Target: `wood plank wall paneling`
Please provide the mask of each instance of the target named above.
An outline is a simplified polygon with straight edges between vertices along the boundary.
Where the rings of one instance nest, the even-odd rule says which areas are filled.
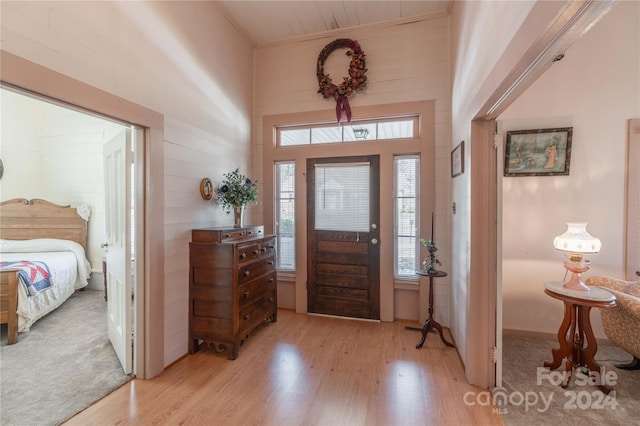
[[[154,152],[168,151],[163,159],[168,173],[163,177],[166,220],[164,224],[165,243],[172,247],[165,258],[154,260],[156,265],[161,262],[171,266],[164,279],[171,287],[165,296],[164,315],[172,318],[165,321],[165,363],[169,364],[187,351],[187,315],[188,261],[174,247],[181,244],[188,251],[188,233],[191,228],[227,224],[232,220],[213,204],[204,202],[199,196],[199,182],[205,175],[215,179],[236,166],[251,174],[251,126],[253,106],[253,47],[210,2],[47,2],[41,3],[1,2],[3,49],[47,68],[155,111],[163,115],[164,147]],[[147,185],[155,192],[161,183],[157,177]],[[178,316],[172,317],[175,308]]]

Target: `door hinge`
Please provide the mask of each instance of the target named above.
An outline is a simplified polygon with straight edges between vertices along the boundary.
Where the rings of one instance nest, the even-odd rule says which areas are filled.
[[[492,360],[495,365],[498,361],[498,351],[496,346],[493,346],[492,349]]]
[[[494,136],[493,146],[494,150],[497,150],[498,148],[501,137],[502,136],[498,133],[495,133]]]

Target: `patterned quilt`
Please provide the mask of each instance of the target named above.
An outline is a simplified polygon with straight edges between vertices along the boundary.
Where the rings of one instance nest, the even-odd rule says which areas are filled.
[[[29,296],[33,296],[51,286],[49,267],[44,262],[34,261],[10,261],[8,262],[0,262],[0,269],[19,269],[18,275],[22,278],[27,287]]]

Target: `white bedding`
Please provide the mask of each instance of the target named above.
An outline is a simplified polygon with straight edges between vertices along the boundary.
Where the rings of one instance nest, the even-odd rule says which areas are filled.
[[[59,306],[72,295],[74,291],[87,286],[91,268],[90,264],[81,245],[72,241],[52,239],[34,239],[32,240],[0,240],[0,261],[40,261],[47,264],[51,275],[50,279],[52,286],[28,298],[26,284],[19,279],[20,283],[18,291],[18,332],[28,331],[36,321]]]

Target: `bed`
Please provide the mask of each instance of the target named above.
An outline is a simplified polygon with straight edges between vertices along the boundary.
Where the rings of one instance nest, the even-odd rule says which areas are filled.
[[[62,206],[43,200],[13,199],[0,203],[0,323],[6,323],[8,328],[7,343],[12,344],[17,341],[17,332],[28,331],[35,322],[61,305],[77,290],[87,286],[91,268],[86,256],[88,208],[86,206],[78,207]]]

